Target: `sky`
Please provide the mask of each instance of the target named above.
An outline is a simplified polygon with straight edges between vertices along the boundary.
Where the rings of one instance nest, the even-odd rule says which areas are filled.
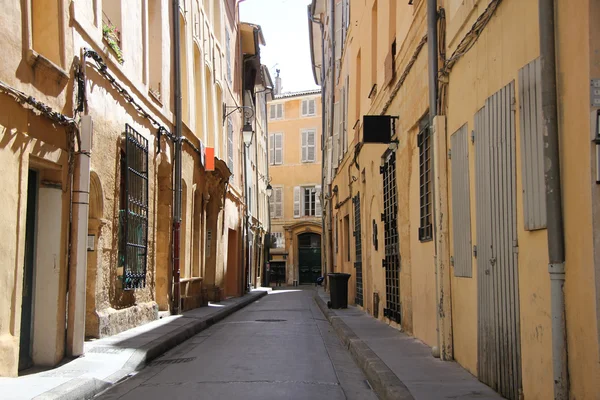
[[[261,61],[263,65],[267,66],[274,82],[276,74],[276,69],[280,69],[280,76],[282,80],[282,92],[299,91],[318,88],[314,81],[311,64],[308,30],[307,7],[311,0],[246,0],[240,3],[240,21],[261,25],[266,44],[261,50]]]

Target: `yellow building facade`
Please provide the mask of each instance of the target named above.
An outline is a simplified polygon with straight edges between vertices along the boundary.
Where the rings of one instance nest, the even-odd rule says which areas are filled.
[[[597,164],[594,139],[598,128],[598,108],[593,89],[598,76],[595,59],[600,36],[590,20],[599,6],[593,1],[571,2],[557,1],[554,14],[549,2],[504,0],[386,2],[373,0],[328,2],[315,0],[310,6],[313,71],[317,82],[324,88],[326,130],[324,144],[331,143],[332,162],[324,164],[325,185],[323,190],[326,237],[329,231],[325,270],[350,273],[349,302],[431,346],[433,355],[456,362],[509,399],[598,398],[600,375],[600,264],[597,257]],[[555,24],[557,121],[552,128],[550,106],[552,74],[548,72],[548,37],[548,17]],[[391,116],[391,140],[372,144],[373,131],[367,129],[364,116]],[[558,134],[558,159],[547,152],[553,128]],[[552,166],[560,165],[560,177],[551,174]],[[564,258],[556,249],[564,242]]]
[[[0,376],[15,376],[31,366],[55,366],[66,356],[81,356],[85,339],[109,336],[158,318],[161,312],[172,313],[195,308],[231,296],[240,296],[257,282],[251,274],[260,264],[244,267],[248,251],[245,217],[249,198],[246,192],[242,127],[250,122],[259,140],[266,144],[264,112],[254,111],[266,103],[264,88],[270,85],[267,70],[252,82],[243,80],[244,55],[258,60],[260,27],[251,25],[242,35],[237,1],[181,1],[178,11],[167,1],[80,1],[60,0],[36,2],[4,1],[1,32],[3,36],[0,75],[0,151],[7,202],[0,215],[6,244],[0,251],[3,296],[0,301]],[[174,164],[175,134],[174,39],[172,15],[179,16],[180,71],[182,84],[182,165],[181,222],[174,217]],[[267,215],[266,185],[259,185],[253,205]],[[173,248],[179,236],[179,283],[174,278]],[[267,175],[267,162],[255,164],[256,175]],[[265,238],[268,218],[263,216],[257,234]],[[266,159],[266,145],[262,144],[262,155]],[[247,116],[242,105],[252,110]]]
[[[270,200],[271,232],[274,239],[270,251],[269,270],[269,280],[271,285],[314,284],[321,274],[322,216],[320,195],[321,189],[321,166],[322,162],[321,145],[322,119],[320,91],[308,91],[277,94],[269,104],[269,172],[271,180],[272,192]],[[277,77],[276,82],[281,78]]]

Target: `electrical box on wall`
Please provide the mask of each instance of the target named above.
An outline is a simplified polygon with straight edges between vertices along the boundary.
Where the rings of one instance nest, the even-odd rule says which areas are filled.
[[[95,251],[95,235],[91,234],[88,234],[87,241],[87,251]]]

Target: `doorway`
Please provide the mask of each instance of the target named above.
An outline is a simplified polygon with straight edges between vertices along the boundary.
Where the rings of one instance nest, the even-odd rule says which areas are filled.
[[[23,280],[21,319],[20,339],[19,362],[18,370],[27,369],[33,365],[32,355],[33,329],[33,307],[35,251],[35,238],[37,206],[38,174],[35,170],[29,170],[28,177],[27,205],[26,214],[25,250]]]
[[[317,278],[321,276],[321,235],[314,233],[306,233],[298,235],[299,273],[299,284],[314,284]]]

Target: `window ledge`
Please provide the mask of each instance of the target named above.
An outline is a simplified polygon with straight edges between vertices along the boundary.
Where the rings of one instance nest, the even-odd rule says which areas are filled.
[[[32,49],[28,49],[27,56],[27,61],[32,68],[48,73],[55,78],[58,84],[61,85],[65,84],[69,79],[69,73],[42,55],[38,53]]]

